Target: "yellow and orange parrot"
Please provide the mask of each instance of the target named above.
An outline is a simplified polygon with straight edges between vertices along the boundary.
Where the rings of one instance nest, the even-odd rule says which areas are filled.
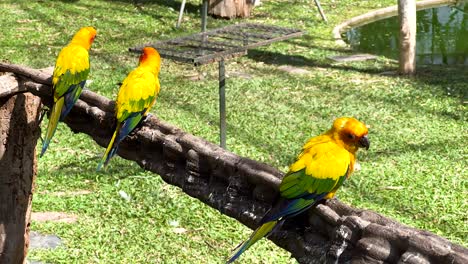
[[[57,58],[52,78],[54,102],[49,119],[49,121],[40,156],[44,155],[55,132],[59,121],[63,121],[74,105],[79,97],[86,82],[90,70],[89,55],[89,51],[96,35],[96,30],[92,27],[83,27],[75,34],[69,44],[61,50]]]
[[[279,187],[280,194],[280,198],[276,205],[262,218],[260,227],[253,232],[249,239],[239,245],[226,263],[231,263],[237,259],[240,255],[257,241],[263,237],[271,233],[275,226],[280,226],[285,219],[295,216],[307,210],[322,200],[333,198],[334,194],[347,178],[349,178],[353,171],[356,158],[356,151],[361,147],[368,149],[370,145],[367,135],[369,131],[364,124],[353,118],[343,117],[335,120],[331,129],[321,135],[311,138],[303,147],[303,149],[284,177]]]
[[[147,114],[153,105],[160,90],[160,85],[158,75],[160,70],[161,60],[159,53],[153,47],[144,47],[139,60],[139,64],[137,68],[130,72],[122,84],[119,91],[116,102],[115,114],[117,121],[117,126],[109,144],[98,166],[97,170],[101,169],[102,165],[106,166],[111,158],[115,155],[119,144],[129,133],[133,131],[140,122]]]

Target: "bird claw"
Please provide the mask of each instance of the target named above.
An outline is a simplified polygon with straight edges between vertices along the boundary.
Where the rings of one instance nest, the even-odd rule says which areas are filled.
[[[154,116],[150,113],[149,113],[144,117],[143,122],[144,123],[149,122],[149,119],[153,117]]]
[[[46,114],[50,109],[46,106],[43,106],[41,109],[39,114],[38,125],[40,125],[43,119]]]
[[[149,119],[154,116],[153,115],[149,113],[147,115],[143,116],[143,117],[138,124],[133,130],[134,131],[130,132],[129,136],[134,134],[138,132],[145,124],[145,123],[149,122]]]
[[[42,123],[44,116],[46,116],[47,112],[50,110],[49,107],[45,106],[44,105],[41,109],[39,115],[38,124],[39,128],[41,123]],[[43,144],[44,140],[40,134],[40,139]]]

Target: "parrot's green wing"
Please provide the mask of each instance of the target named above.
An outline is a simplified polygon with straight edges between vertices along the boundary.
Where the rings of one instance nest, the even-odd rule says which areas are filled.
[[[337,145],[332,141],[314,138],[315,144],[307,144],[298,158],[290,167],[289,171],[283,179],[280,185],[280,194],[282,198],[262,219],[261,223],[276,221],[299,214],[314,205],[341,186],[349,172],[350,160],[349,152]]]
[[[89,54],[87,50],[81,46],[75,45],[69,45],[61,50],[58,56],[53,74],[54,96],[55,101],[56,101],[67,93],[71,91],[74,87],[79,85],[86,81],[88,75],[90,70],[89,58]]]
[[[118,121],[122,122],[128,118],[132,114],[143,112],[144,115],[154,103],[160,89],[158,77],[153,76],[155,75],[143,69],[145,68],[137,68],[130,73],[124,81],[120,89],[116,102],[116,116]]]
[[[341,186],[348,175],[351,161],[349,152],[332,141],[320,137],[312,139],[314,144],[306,144],[302,152],[291,166],[289,171],[283,179],[280,185],[280,194],[282,198],[264,217],[261,221],[263,223],[280,220],[284,217],[290,217],[298,214],[306,210],[321,200],[333,195],[336,190]]]
[[[280,185],[280,192],[282,197],[289,199],[298,198],[305,195],[328,193],[333,191],[340,187],[347,175],[349,170],[351,160],[349,152],[332,141],[324,141],[308,146],[307,144],[303,151],[299,156],[296,162],[290,166],[290,170],[283,179]]]

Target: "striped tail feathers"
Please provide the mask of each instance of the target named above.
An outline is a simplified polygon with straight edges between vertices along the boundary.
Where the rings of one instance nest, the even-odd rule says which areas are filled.
[[[264,224],[255,230],[249,238],[249,239],[240,244],[239,245],[235,250],[226,263],[231,263],[235,261],[241,254],[249,248],[255,243],[262,238],[268,235],[278,223],[278,220],[274,221],[272,221],[264,223]]]
[[[63,121],[65,117],[66,117],[73,107],[80,96],[86,82],[86,79],[78,84],[74,85],[71,85],[66,94],[64,94],[65,102],[61,112],[60,121]]]
[[[102,166],[106,166],[110,160],[116,153],[119,145],[122,140],[133,131],[143,118],[143,113],[146,109],[144,111],[130,114],[128,118],[122,123],[118,124],[116,129],[108,146],[105,153],[97,167],[98,172]]]
[[[134,130],[138,125],[141,121],[143,117],[143,113],[147,110],[145,108],[143,111],[130,114],[124,121],[121,128],[121,131],[117,140],[120,142],[122,140]]]
[[[266,236],[278,229],[287,218],[295,216],[301,213],[315,205],[327,195],[327,193],[323,193],[319,194],[305,194],[295,199],[280,199],[276,205],[262,218],[261,222],[263,225],[253,232],[249,239],[238,246],[227,262],[228,263],[234,262],[240,255],[261,238]]]
[[[64,106],[64,101],[65,101],[63,97],[62,97],[56,102],[55,102],[52,108],[46,132],[46,134],[43,141],[40,157],[42,157],[46,151],[55,132],[59,121],[63,106]]]
[[[116,149],[117,151],[119,141],[116,142],[115,140],[121,129],[122,124],[120,123],[119,123],[116,128],[112,137],[104,154],[99,164],[98,163],[97,171],[99,171],[103,165],[106,166],[113,155],[115,155]]]

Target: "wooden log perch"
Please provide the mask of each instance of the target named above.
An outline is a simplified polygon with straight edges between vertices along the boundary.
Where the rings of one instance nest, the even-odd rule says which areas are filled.
[[[159,174],[167,183],[180,187],[185,193],[234,218],[250,228],[256,228],[260,219],[269,208],[277,193],[277,188],[283,175],[280,171],[270,166],[228,152],[216,145],[189,134],[153,116],[147,119],[139,129],[124,140],[119,147],[118,155],[126,159],[135,161],[145,169]],[[428,232],[408,227],[371,211],[353,208],[333,199],[303,215],[286,222],[282,228],[269,237],[274,243],[287,250],[301,263],[448,263],[468,263],[468,249]],[[113,110],[113,102],[90,91],[85,91],[64,122],[76,133],[86,133],[101,146],[105,147],[112,135],[114,123]],[[50,104],[50,75],[28,68],[0,63],[0,71],[15,73],[27,90],[42,98],[45,104]],[[2,97],[16,92],[0,91]]]

